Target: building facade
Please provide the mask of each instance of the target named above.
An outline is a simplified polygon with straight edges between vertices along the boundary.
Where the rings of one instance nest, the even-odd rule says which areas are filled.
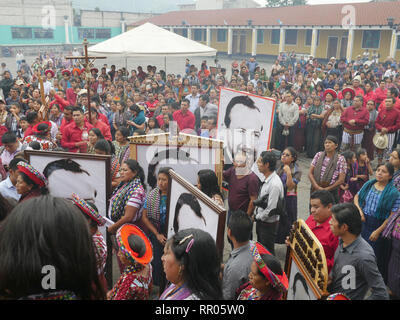
[[[388,2],[320,5],[273,8],[257,8],[192,11],[179,11],[171,12],[132,24],[131,28],[146,22],[150,22],[174,32],[217,49],[219,53],[231,55],[276,56],[281,52],[289,52],[293,50],[299,54],[309,55],[321,59],[328,59],[332,57],[354,60],[368,49],[370,53],[379,52],[381,61],[390,56],[400,61],[400,1]]]
[[[88,39],[90,43],[95,43],[100,42],[115,36],[126,30],[126,25],[153,16],[153,14],[143,13],[117,12],[90,10],[77,10],[72,7],[70,0],[0,0],[0,42],[0,46],[7,46],[9,47],[47,45],[51,46],[56,45],[81,44],[84,38]]]

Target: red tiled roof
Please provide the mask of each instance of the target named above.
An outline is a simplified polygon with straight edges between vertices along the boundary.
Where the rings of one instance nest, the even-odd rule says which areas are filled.
[[[379,2],[363,3],[341,4],[309,5],[289,7],[269,8],[251,8],[211,10],[174,11],[133,23],[132,26],[136,26],[148,22],[161,26],[181,26],[183,21],[192,26],[224,26],[226,21],[227,25],[244,26],[248,25],[248,20],[251,19],[254,26],[279,26],[279,20],[282,21],[282,25],[287,26],[342,26],[342,19],[344,19],[348,13],[347,9],[342,13],[343,6],[353,6],[355,9],[355,26],[365,26],[372,25],[387,26],[387,17],[393,17],[396,24],[400,24],[400,1],[393,2]]]

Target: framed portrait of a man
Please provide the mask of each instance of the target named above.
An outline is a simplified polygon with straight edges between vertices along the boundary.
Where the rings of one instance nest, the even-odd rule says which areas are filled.
[[[172,136],[168,133],[157,134],[142,136],[130,137],[130,157],[138,162],[142,167],[144,171],[146,179],[146,183],[151,189],[156,186],[158,170],[162,167],[169,167],[181,175],[192,184],[197,184],[197,172],[203,169],[210,169],[216,172],[220,185],[222,182],[222,151],[223,145],[222,141],[180,133],[176,136]]]
[[[289,289],[285,296],[286,300],[318,300],[328,296],[327,288],[328,278],[328,269],[324,250],[318,239],[307,225],[302,219],[298,219],[293,225],[289,235],[289,244],[287,251],[285,266],[285,271],[289,280]]]
[[[270,143],[272,134],[273,122],[275,110],[275,99],[260,96],[227,88],[221,88],[219,102],[217,126],[217,137],[224,142],[224,150],[225,164],[232,164],[234,156],[238,150],[245,150],[255,155],[254,162],[261,152],[270,148]],[[256,166],[253,166],[253,170],[257,173]]]
[[[169,171],[171,178],[171,182],[169,186],[167,209],[167,238],[169,238],[179,231],[190,228],[196,228],[208,232],[213,238],[222,257],[224,242],[224,236],[226,213],[226,209],[218,205],[210,198],[172,169]]]

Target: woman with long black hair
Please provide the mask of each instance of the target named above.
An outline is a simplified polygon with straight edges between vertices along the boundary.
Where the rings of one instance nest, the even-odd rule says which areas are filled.
[[[105,294],[99,280],[96,267],[96,260],[92,240],[87,223],[77,207],[68,200],[47,195],[30,199],[18,205],[7,218],[2,226],[0,234],[0,296],[5,299],[54,300],[70,300],[79,299],[88,300],[105,298]],[[49,281],[43,281],[47,274]],[[54,273],[54,282],[50,277]],[[43,286],[44,283],[50,287]]]
[[[214,171],[213,171],[209,169],[203,169],[198,172],[198,176],[197,187],[204,193],[214,201],[214,202],[223,207],[224,205],[223,199],[218,183],[218,179]]]

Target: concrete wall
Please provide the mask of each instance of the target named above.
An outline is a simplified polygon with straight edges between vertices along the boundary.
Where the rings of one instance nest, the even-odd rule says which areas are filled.
[[[97,11],[81,10],[81,25],[89,27],[121,27],[121,18],[125,19],[126,26],[140,20],[142,20],[154,16],[154,14],[146,13],[137,13],[117,12],[101,11]]]
[[[64,16],[71,16],[71,9],[67,0],[59,0],[55,1],[43,0],[0,0],[0,25],[13,25],[26,26],[37,25],[41,26],[46,19],[45,18],[51,15],[54,17],[55,25],[60,26],[64,26]]]

